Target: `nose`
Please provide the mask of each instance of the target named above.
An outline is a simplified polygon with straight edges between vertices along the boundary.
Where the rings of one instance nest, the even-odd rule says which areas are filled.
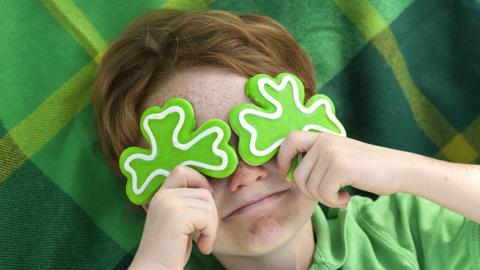
[[[247,186],[257,181],[264,179],[268,174],[263,166],[253,166],[249,165],[242,160],[240,160],[237,168],[235,172],[229,181],[229,187],[232,192],[236,191],[245,186]]]

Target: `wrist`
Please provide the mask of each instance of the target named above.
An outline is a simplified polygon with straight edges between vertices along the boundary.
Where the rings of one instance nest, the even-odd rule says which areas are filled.
[[[143,256],[145,255],[141,253],[143,252],[137,250],[137,252],[131,264],[128,269],[130,270],[134,270],[141,269],[141,270],[146,269],[164,270],[171,269],[175,269],[167,266],[156,260],[151,259],[147,256]]]
[[[414,153],[404,152],[405,156],[403,158],[402,166],[400,166],[401,173],[399,173],[400,177],[400,188],[399,192],[401,192],[423,197],[425,192],[428,192],[429,188],[431,184],[431,179],[436,178],[439,173],[438,170],[442,167],[437,164],[441,161]]]
[[[128,269],[131,270],[138,270],[136,269],[142,270],[147,269],[163,270],[172,269],[167,267],[161,264],[147,260],[143,260],[134,258],[134,259]]]

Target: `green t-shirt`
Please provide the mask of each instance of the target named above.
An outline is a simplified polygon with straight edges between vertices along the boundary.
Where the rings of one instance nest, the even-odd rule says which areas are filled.
[[[314,262],[310,269],[444,269],[480,269],[480,225],[449,210],[422,198],[404,194],[395,194],[390,196],[383,196],[374,201],[369,198],[358,196],[353,196],[347,209],[330,209],[326,217],[319,205],[311,218],[316,237],[316,247],[314,255]],[[191,257],[185,269],[224,269],[214,257],[201,254],[195,246]]]

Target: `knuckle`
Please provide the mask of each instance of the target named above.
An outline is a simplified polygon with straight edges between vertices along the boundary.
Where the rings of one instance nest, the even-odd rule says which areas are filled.
[[[326,200],[324,194],[320,193],[322,192],[318,192],[314,195],[316,195],[316,199],[320,202],[325,205],[330,206],[328,202],[328,200]]]
[[[320,194],[319,195],[320,199],[321,198],[325,205],[330,206],[328,207],[333,207],[337,205],[335,201],[327,194],[322,193]]]
[[[327,149],[330,151],[337,151],[335,150],[339,147],[338,146],[336,138],[333,135],[325,133],[319,133],[318,137],[317,138],[316,143],[320,145],[323,149]]]
[[[288,135],[292,140],[296,140],[301,136],[303,132],[301,131],[296,130],[292,130]]]
[[[209,190],[208,190],[204,188],[200,188],[199,191],[199,193],[202,199],[204,199],[206,201],[210,201],[212,200],[212,196]]]
[[[154,195],[150,201],[149,205],[151,206],[149,207],[155,207],[162,203],[167,192],[165,191],[167,190],[158,190]]]
[[[319,195],[325,203],[327,205],[330,207],[337,207],[340,205],[338,199],[337,192],[332,189],[330,185],[334,184],[332,183],[325,183],[327,184],[323,184],[323,188],[319,188],[319,192],[318,193]]]
[[[286,139],[289,143],[293,143],[294,142],[298,139],[301,132],[297,131],[293,131],[289,132],[286,138]]]
[[[302,131],[294,130],[290,132],[290,135],[294,137],[294,138],[298,138],[300,134],[304,133]]]
[[[179,222],[181,222],[187,219],[189,215],[188,211],[184,211],[178,207],[171,207],[167,213],[165,214],[171,218],[168,218],[172,221]]]
[[[321,143],[321,147],[326,153],[331,155],[337,151],[336,146],[334,143],[331,143],[330,139],[326,139],[328,140],[317,140],[317,142],[316,143],[320,145]]]
[[[185,177],[188,173],[188,169],[185,166],[179,165],[172,170],[171,175],[173,177],[177,178],[181,177]]]
[[[341,170],[345,168],[346,168],[347,165],[345,160],[340,153],[336,152],[332,152],[329,156],[330,163],[330,167],[334,169],[335,170]]]
[[[169,202],[172,200],[169,190],[165,190],[161,190],[157,191],[155,195],[152,198],[149,203],[149,209],[161,209],[165,208],[167,209],[172,208],[168,206],[173,203]]]
[[[309,190],[313,191],[317,191],[317,186],[319,181],[321,181],[321,179],[317,179],[313,180],[314,179],[308,179],[310,180],[306,181],[306,186]]]
[[[319,132],[319,134],[318,138],[323,141],[333,142],[335,140],[335,136],[326,132]]]
[[[306,181],[304,173],[298,170],[295,170],[293,174],[294,179],[297,181],[305,182]]]

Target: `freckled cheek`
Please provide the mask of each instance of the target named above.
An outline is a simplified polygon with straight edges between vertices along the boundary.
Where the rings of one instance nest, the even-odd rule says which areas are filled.
[[[247,227],[247,232],[251,235],[257,235],[261,233],[274,231],[284,227],[289,219],[290,215],[289,211],[279,211],[272,214],[266,214],[259,217],[254,220]]]
[[[304,224],[305,220],[303,213],[310,204],[306,204],[298,193],[292,192],[279,203],[275,210],[266,212],[260,213],[255,217],[251,217],[224,222],[220,221],[218,231],[217,248],[224,250],[236,247],[245,251],[255,247],[276,245],[291,236],[299,226],[300,223]]]
[[[249,246],[251,247],[271,244],[285,236],[288,235],[287,231],[290,231],[290,227],[289,223],[294,222],[289,219],[295,215],[289,209],[283,210],[279,209],[273,213],[260,214],[259,217],[246,219],[233,223],[219,224],[219,233],[222,237],[219,238],[227,241],[225,242],[221,241],[223,246],[228,242],[227,246],[237,246],[237,245],[245,247]]]
[[[280,201],[277,208],[274,212],[259,215],[258,217],[247,223],[246,229],[249,234],[254,235],[264,232],[272,232],[276,230],[288,229],[288,227],[295,226],[295,224],[299,222],[299,218],[305,210],[303,208],[312,203],[305,201],[306,198],[304,198],[299,190],[292,190],[291,192],[287,193],[285,198],[282,198],[281,203]]]

